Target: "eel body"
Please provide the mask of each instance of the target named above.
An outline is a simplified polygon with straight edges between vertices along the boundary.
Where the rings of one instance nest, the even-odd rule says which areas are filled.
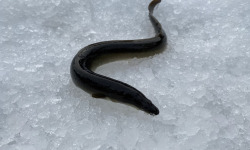
[[[92,44],[85,47],[80,50],[75,56],[72,61],[70,69],[71,76],[73,81],[75,85],[87,92],[91,94],[94,98],[101,98],[108,97],[123,103],[130,104],[152,115],[159,115],[159,109],[147,98],[140,91],[133,87],[125,83],[96,73],[91,70],[91,66],[93,62],[98,56],[106,54],[128,53],[139,52],[143,53],[157,48],[165,45],[166,41],[166,35],[160,24],[157,19],[153,15],[154,6],[162,1],[160,0],[153,0],[148,7],[150,20],[155,30],[155,36],[151,38],[146,39],[130,40],[122,40],[106,41]]]

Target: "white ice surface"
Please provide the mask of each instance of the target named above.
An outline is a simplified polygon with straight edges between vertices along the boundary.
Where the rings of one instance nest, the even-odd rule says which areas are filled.
[[[137,59],[137,58],[105,64],[97,69],[97,72],[123,81],[139,89],[159,107],[161,113],[157,116],[152,116],[128,106],[101,99],[93,99],[90,95],[79,89],[72,83],[69,71],[69,66],[74,55],[83,47],[92,43],[105,40],[146,38],[154,35],[153,29],[149,21],[147,7],[150,0],[26,0],[0,0],[0,150],[7,150],[82,150],[128,150],[132,149],[145,150],[250,150],[250,0],[163,0],[156,10],[155,15],[162,24],[168,37],[168,46],[163,53],[152,57]]]

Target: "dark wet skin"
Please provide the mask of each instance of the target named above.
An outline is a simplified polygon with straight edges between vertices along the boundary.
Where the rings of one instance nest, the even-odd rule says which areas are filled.
[[[72,79],[75,85],[89,93],[96,98],[103,98],[107,97],[116,100],[116,101],[132,105],[152,115],[159,115],[159,109],[143,94],[140,91],[129,85],[120,81],[98,74],[92,71],[91,67],[92,67],[94,61],[99,57],[103,55],[109,54],[130,53],[143,53],[155,50],[166,45],[166,35],[160,24],[157,19],[153,15],[154,6],[162,1],[160,0],[154,0],[148,5],[149,13],[149,17],[152,24],[155,30],[156,35],[152,38],[135,40],[126,40],[106,41],[92,44],[85,47],[79,51],[73,59],[71,65],[70,71]]]

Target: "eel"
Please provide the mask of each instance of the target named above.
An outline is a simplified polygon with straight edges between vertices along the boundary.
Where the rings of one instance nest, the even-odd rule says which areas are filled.
[[[103,98],[107,97],[115,100],[122,103],[129,104],[138,108],[152,115],[159,115],[159,109],[141,92],[135,88],[127,84],[117,80],[98,74],[93,71],[91,66],[98,56],[108,54],[129,53],[133,53],[138,52],[143,53],[164,46],[167,38],[165,33],[157,19],[153,16],[153,12],[156,5],[162,1],[160,0],[152,0],[148,7],[149,13],[149,18],[154,28],[155,32],[155,36],[151,38],[134,40],[121,40],[105,41],[91,44],[81,49],[74,57],[71,64],[70,71],[71,77],[74,84],[78,87],[91,94],[95,98]]]

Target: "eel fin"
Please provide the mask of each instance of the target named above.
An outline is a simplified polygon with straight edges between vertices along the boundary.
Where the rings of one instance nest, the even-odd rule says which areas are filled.
[[[111,101],[115,103],[119,103],[120,102],[114,99],[110,99]]]
[[[99,93],[93,93],[92,96],[94,98],[102,98],[107,97],[103,94]]]

